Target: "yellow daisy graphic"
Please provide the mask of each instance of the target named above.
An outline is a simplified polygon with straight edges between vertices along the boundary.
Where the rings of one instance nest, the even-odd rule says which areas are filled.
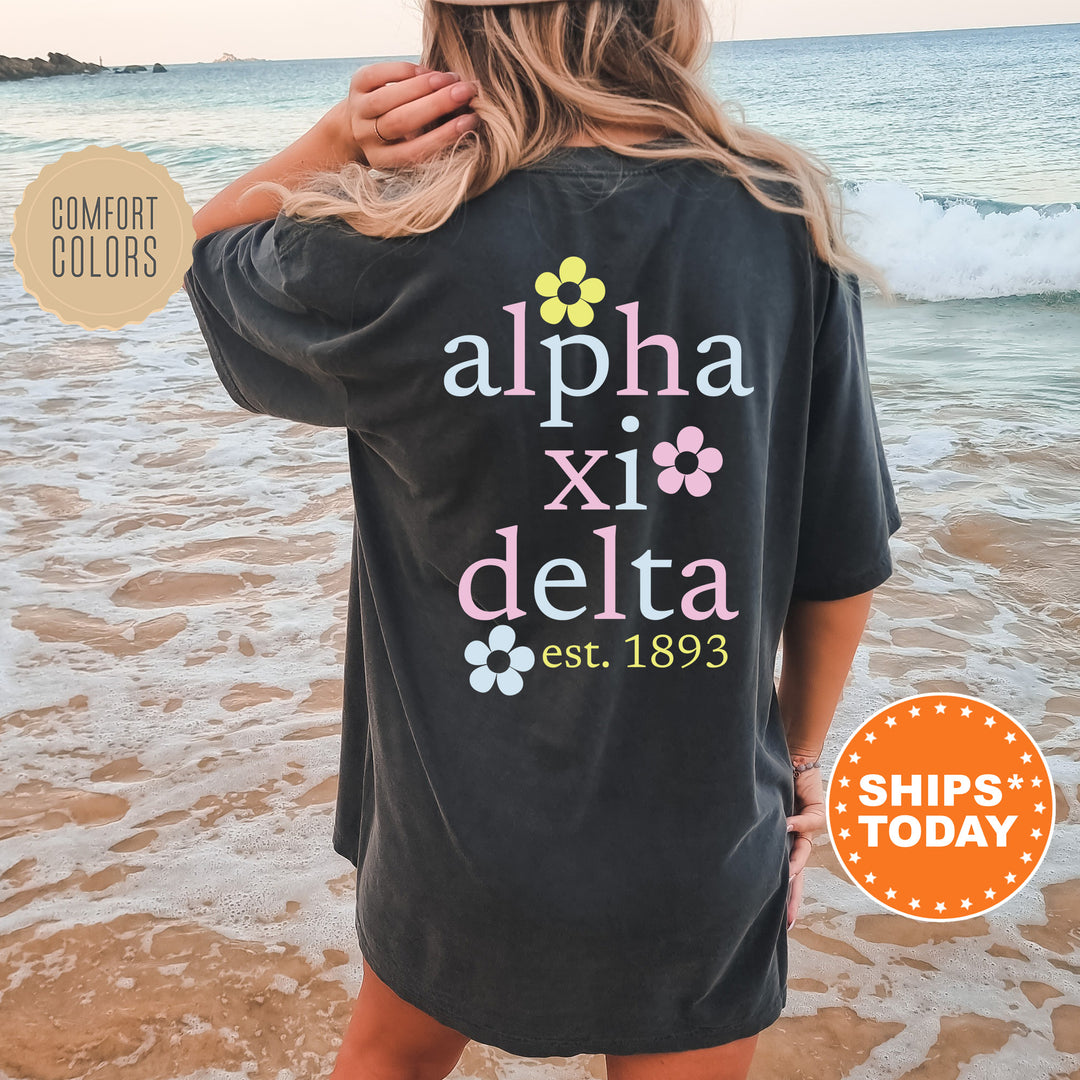
[[[602,281],[595,277],[585,278],[586,266],[584,260],[576,256],[569,256],[562,261],[557,275],[549,271],[540,274],[536,280],[535,287],[538,294],[547,298],[541,306],[540,313],[543,319],[552,324],[558,324],[568,312],[573,326],[584,327],[593,321],[592,305],[604,299],[606,289]]]

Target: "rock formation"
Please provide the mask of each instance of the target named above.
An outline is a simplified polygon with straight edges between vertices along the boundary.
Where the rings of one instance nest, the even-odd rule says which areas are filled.
[[[4,56],[0,56],[0,81],[12,81],[39,76],[77,74],[96,74],[105,69],[100,65],[78,61],[65,54],[53,52],[49,52],[47,61],[37,57],[27,59]]]
[[[0,81],[12,81],[41,76],[76,74],[96,74],[107,70],[117,73],[129,73],[149,70],[145,65],[129,65],[110,68],[99,64],[78,61],[65,54],[53,52],[49,52],[47,61],[37,57],[26,59],[0,55]],[[151,69],[155,72],[164,72],[168,69],[156,62]]]

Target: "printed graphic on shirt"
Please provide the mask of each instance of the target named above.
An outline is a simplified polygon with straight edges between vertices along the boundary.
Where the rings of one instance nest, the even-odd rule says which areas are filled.
[[[526,687],[528,673],[545,667],[626,668],[723,667],[727,661],[726,638],[720,629],[740,612],[729,608],[726,565],[714,558],[701,557],[678,569],[687,582],[678,608],[658,609],[653,605],[652,571],[673,566],[647,549],[630,563],[639,575],[638,605],[642,616],[651,620],[682,619],[701,624],[701,632],[627,636],[623,657],[599,657],[597,643],[549,644],[540,653],[518,641],[510,622],[493,626],[487,635],[470,640],[464,650],[470,685],[481,694],[496,688],[504,695],[516,695]],[[546,396],[546,416],[540,427],[573,429],[572,399],[588,397],[606,385],[611,374],[608,345],[594,334],[565,332],[592,325],[596,306],[608,299],[604,281],[589,275],[585,259],[572,253],[563,259],[556,272],[545,270],[534,280],[541,320],[559,330],[539,343],[549,351],[548,387],[540,392],[525,385],[525,315],[530,301],[511,302],[502,308],[514,318],[513,385],[493,385],[486,339],[472,334],[459,335],[443,347],[448,354],[472,345],[477,355],[454,363],[444,374],[444,389],[453,396]],[[658,498],[706,499],[713,490],[713,476],[724,467],[724,454],[697,425],[676,426],[666,439],[614,453],[608,449],[547,449],[539,451],[550,458],[562,489],[541,505],[545,511],[588,510],[644,511]],[[704,357],[717,345],[726,356],[701,365],[692,389],[680,385],[678,344],[666,333],[638,339],[638,300],[615,305],[625,319],[627,339],[625,383],[615,394],[632,401],[651,392],[640,387],[638,355],[643,347],[660,346],[667,352],[666,383],[658,395],[747,396],[755,389],[743,383],[741,343],[725,333],[708,337],[696,345]],[[518,605],[517,545],[519,524],[509,524],[494,531],[502,553],[481,555],[465,569],[458,584],[461,611],[474,620],[516,619],[528,613]],[[586,613],[586,607],[564,608],[548,592],[587,585],[585,569],[572,558],[552,558],[539,569],[532,588],[538,611],[555,625]],[[603,550],[602,609],[592,616],[598,620],[625,620],[615,596],[618,525],[592,529]],[[590,484],[589,471],[609,454],[623,463],[621,501],[612,506]],[[486,567],[503,573],[506,580],[506,605],[494,611],[479,607],[473,595],[473,578]],[[592,377],[585,386],[567,381],[561,356],[567,346],[585,347],[593,358]],[[619,422],[624,434],[638,431],[641,423],[629,409]]]

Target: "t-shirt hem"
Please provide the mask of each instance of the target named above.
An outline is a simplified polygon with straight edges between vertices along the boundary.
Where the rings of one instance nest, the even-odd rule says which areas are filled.
[[[546,1035],[512,1033],[465,1016],[439,994],[417,988],[397,966],[385,960],[366,938],[357,912],[356,929],[361,952],[373,972],[400,998],[439,1022],[474,1041],[520,1057],[571,1057],[583,1054],[602,1054],[625,1055],[650,1053],[677,1052],[714,1047],[758,1034],[779,1019],[786,1005],[786,986],[764,1006],[723,1025],[687,1028],[644,1034],[639,1031],[629,1035],[597,1035],[585,1033]]]
[[[232,375],[227,358],[227,351],[223,345],[213,325],[213,318],[220,318],[200,291],[201,287],[195,276],[193,269],[189,268],[185,274],[185,290],[199,322],[210,355],[220,380],[232,401],[242,409],[253,414],[263,414],[263,411],[251,403],[243,394]]]
[[[346,843],[344,835],[335,831],[332,837],[332,845],[336,853],[350,862],[354,867],[358,868],[358,854],[349,854],[350,847]]]
[[[879,561],[860,574],[806,588],[794,587],[791,594],[791,599],[817,600],[821,601],[845,599],[875,589],[891,577],[894,571],[891,554],[887,552]]]

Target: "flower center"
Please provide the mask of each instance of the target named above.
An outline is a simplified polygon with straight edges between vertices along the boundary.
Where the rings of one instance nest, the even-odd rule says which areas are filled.
[[[683,474],[690,474],[698,470],[698,454],[688,451],[682,451],[676,457],[674,463],[675,467]]]
[[[569,282],[562,282],[559,287],[556,295],[561,302],[569,306],[577,302],[581,297],[581,291],[580,287],[577,283]]]
[[[497,674],[507,670],[510,666],[510,657],[508,652],[503,650],[494,650],[489,655],[486,663],[489,670]]]

